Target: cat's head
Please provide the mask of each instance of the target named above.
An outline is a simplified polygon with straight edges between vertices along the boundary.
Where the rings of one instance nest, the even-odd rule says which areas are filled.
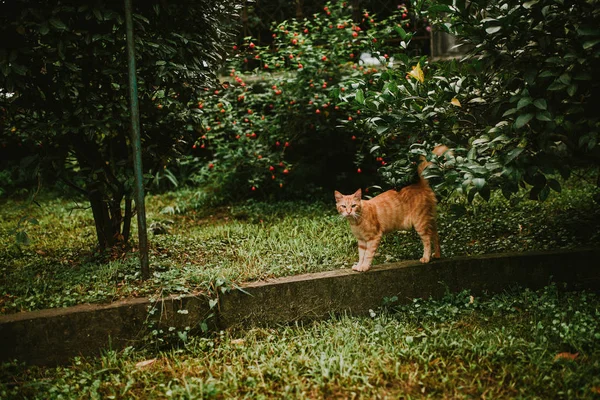
[[[352,218],[356,219],[360,216],[361,210],[361,200],[362,192],[360,188],[354,194],[348,195],[344,195],[337,191],[334,192],[336,201],[336,207],[340,215],[345,218]]]

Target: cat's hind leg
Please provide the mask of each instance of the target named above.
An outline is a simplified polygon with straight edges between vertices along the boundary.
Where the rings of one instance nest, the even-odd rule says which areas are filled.
[[[420,258],[420,263],[429,263],[431,256],[431,244],[433,233],[428,227],[421,229],[416,229],[422,241],[424,249],[422,258]]]
[[[439,237],[436,224],[435,223],[432,227],[432,239],[434,243],[434,249],[433,258],[440,258],[441,256],[441,251]]]

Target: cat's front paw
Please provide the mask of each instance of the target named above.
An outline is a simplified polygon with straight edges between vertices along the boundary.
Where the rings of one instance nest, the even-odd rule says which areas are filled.
[[[422,257],[421,259],[420,257],[420,262],[423,263],[429,263],[430,259],[429,257]]]
[[[370,268],[370,266],[368,265],[362,265],[356,264],[351,268],[354,270],[358,272],[365,272],[369,270]]]

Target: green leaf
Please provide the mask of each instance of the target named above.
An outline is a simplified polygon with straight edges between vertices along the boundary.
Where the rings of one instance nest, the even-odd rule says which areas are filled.
[[[600,43],[600,39],[594,39],[596,40],[585,41],[583,44],[583,49],[586,50],[587,50],[595,46],[596,44]]]
[[[524,148],[517,147],[509,151],[505,160],[505,164],[507,164],[514,160],[516,158],[524,151]]]
[[[472,181],[473,185],[479,190],[480,190],[485,186],[486,182],[487,181],[483,178],[474,178]]]
[[[556,192],[560,193],[561,191],[561,187],[560,183],[556,180],[555,179],[551,179],[549,180],[548,180],[547,184],[550,188]]]
[[[49,19],[50,26],[51,25],[56,29],[62,31],[64,31],[68,29],[67,27],[60,19],[56,18],[53,18]]]
[[[546,110],[547,108],[547,103],[545,99],[536,99],[533,103],[535,107],[541,110]]]
[[[12,70],[12,71],[19,75],[23,76],[26,75],[27,71],[26,67],[23,66],[15,63],[13,63],[9,66]]]
[[[436,4],[427,8],[427,12],[437,13],[440,12],[444,13],[448,13],[452,12],[452,10],[448,5],[442,4]]]
[[[209,305],[210,309],[213,309],[218,303],[218,299],[210,299],[209,301]]]
[[[479,194],[486,202],[489,201],[491,192],[490,188],[488,185],[484,185],[479,191]]]
[[[531,104],[532,103],[532,99],[528,97],[525,97],[520,99],[517,105],[517,110],[519,110]]]
[[[360,104],[364,104],[365,100],[364,93],[362,89],[358,89],[355,96],[355,100]]]
[[[405,40],[407,35],[407,33],[402,27],[397,25],[397,26],[393,27],[400,36],[402,40]]]
[[[550,193],[550,189],[549,186],[546,185],[540,190],[539,195],[538,197],[541,202],[545,201],[548,197]]]
[[[534,117],[534,113],[525,113],[527,114],[522,114],[518,116],[515,122],[515,128],[517,129],[521,128],[530,122],[530,120]]]
[[[572,97],[576,94],[578,87],[578,85],[576,84],[572,84],[567,87],[567,92],[570,97]]]
[[[557,81],[566,85],[570,84],[571,80],[570,74],[564,73],[557,79]]]
[[[49,27],[47,23],[45,22],[39,26],[39,31],[41,35],[44,35],[48,34],[49,31]]]
[[[500,31],[502,27],[497,25],[495,26],[491,26],[485,29],[486,33],[491,34],[492,34],[496,33]]]
[[[529,199],[532,200],[538,200],[539,192],[540,194],[541,189],[537,187],[534,187],[530,190],[529,195]]]
[[[566,88],[566,85],[560,82],[556,81],[554,81],[547,89],[547,90],[552,91],[557,91],[562,90]]]
[[[553,77],[557,75],[557,73],[547,70],[543,70],[539,75],[540,79],[541,78]]]
[[[583,27],[578,29],[577,28],[577,33],[582,36],[600,36],[600,29],[587,27]]]
[[[16,239],[17,245],[26,245],[26,246],[30,244],[30,239],[26,232],[24,231],[18,231],[16,234]]]
[[[531,0],[524,3],[523,2],[523,7],[526,9],[530,9],[531,7],[539,2],[539,0]]]
[[[551,114],[547,111],[541,111],[537,113],[536,114],[536,119],[540,121],[551,122],[552,120]]]

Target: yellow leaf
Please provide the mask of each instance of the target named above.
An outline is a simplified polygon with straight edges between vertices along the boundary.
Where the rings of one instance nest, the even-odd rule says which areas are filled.
[[[451,101],[451,104],[458,107],[462,107],[460,102],[457,98],[453,98]]]
[[[420,66],[420,64],[417,64],[416,66],[412,68],[408,75],[414,78],[420,82],[423,83],[424,81],[424,74]]]

